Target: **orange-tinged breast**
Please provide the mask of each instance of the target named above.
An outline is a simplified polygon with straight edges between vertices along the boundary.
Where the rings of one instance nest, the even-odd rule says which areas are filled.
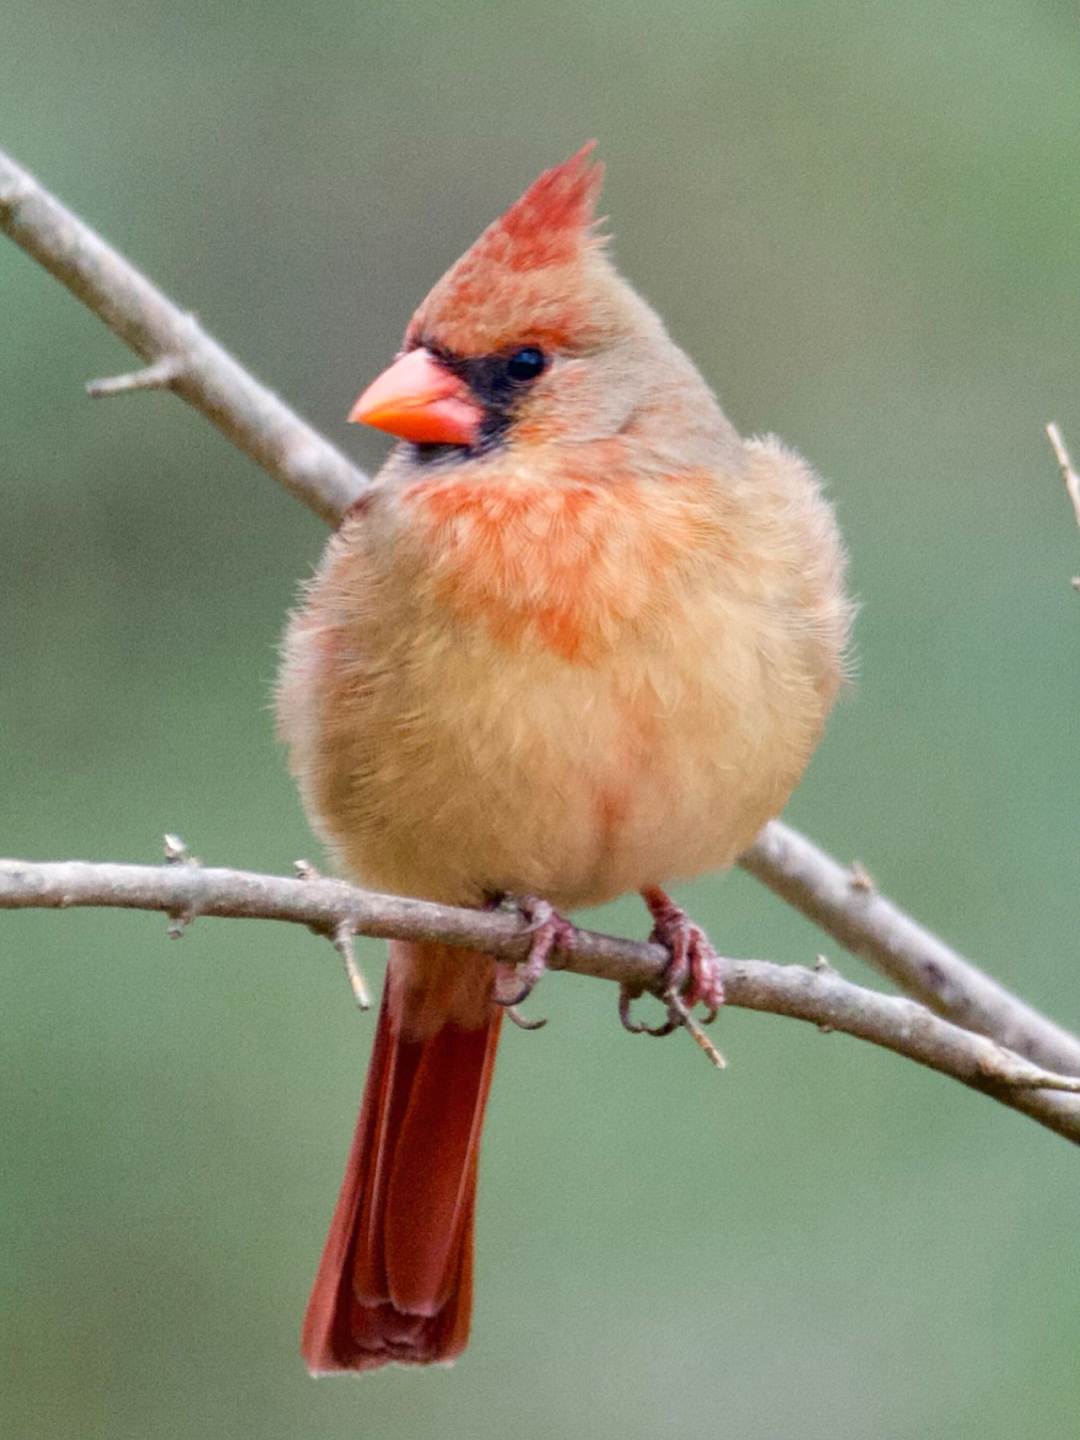
[[[426,553],[431,557],[431,578],[440,599],[464,619],[485,621],[494,640],[509,647],[538,646],[576,664],[597,664],[623,627],[641,620],[647,607],[656,606],[681,572],[705,546],[715,544],[716,526],[708,510],[709,478],[696,474],[665,482],[616,476],[601,483],[562,472],[559,483],[517,478],[512,480],[436,478],[415,483],[404,492]]]

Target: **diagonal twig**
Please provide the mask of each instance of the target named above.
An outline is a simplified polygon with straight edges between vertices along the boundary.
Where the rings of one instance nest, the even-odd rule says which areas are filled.
[[[32,175],[0,151],[0,228],[76,295],[152,369],[167,364],[172,374],[167,387],[193,405],[238,447],[295,496],[333,524],[364,488],[367,479],[353,464],[271,392],[257,382],[205,332],[194,316],[183,312],[129,262],[41,186]],[[127,383],[98,382],[96,394],[135,388],[126,376]]]

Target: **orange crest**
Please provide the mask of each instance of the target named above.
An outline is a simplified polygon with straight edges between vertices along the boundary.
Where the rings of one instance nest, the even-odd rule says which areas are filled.
[[[490,261],[519,272],[572,263],[589,239],[597,201],[603,182],[603,164],[588,165],[597,142],[589,141],[574,157],[544,172],[498,221],[487,229],[468,253],[479,263]]]
[[[587,324],[583,270],[589,251],[597,242],[593,229],[596,202],[602,186],[603,166],[588,163],[596,143],[591,141],[569,160],[543,173],[500,219],[492,224],[439,281],[416,312],[406,333],[406,346],[435,343],[459,355],[483,355],[522,343],[569,345]]]

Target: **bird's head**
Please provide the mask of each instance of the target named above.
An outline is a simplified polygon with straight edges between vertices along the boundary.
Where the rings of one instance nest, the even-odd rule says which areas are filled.
[[[604,168],[591,162],[593,142],[567,161],[543,173],[500,219],[493,223],[435,285],[409,322],[401,354],[362,394],[348,417],[421,445],[460,447],[475,454],[506,444],[553,441],[585,442],[612,438],[655,409],[665,387],[691,385],[702,409],[715,412],[715,404],[696,371],[668,338],[659,319],[612,267],[594,217]]]

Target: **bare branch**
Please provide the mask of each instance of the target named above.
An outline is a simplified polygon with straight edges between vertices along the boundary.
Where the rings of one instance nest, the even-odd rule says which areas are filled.
[[[1080,477],[1073,466],[1069,452],[1065,445],[1059,429],[1053,421],[1045,427],[1060,468],[1065,485],[1067,495],[1072,505],[1077,525],[1080,529]],[[1074,589],[1080,590],[1080,577],[1074,577],[1071,583]]]
[[[164,361],[177,370],[169,387],[211,421],[227,438],[295,496],[333,525],[366,485],[366,476],[273,394],[253,380],[226,351],[206,334],[193,315],[181,313],[151,282],[41,186],[34,177],[0,151],[0,228],[76,295],[151,368]]]
[[[431,939],[480,950],[508,961],[523,961],[531,949],[532,927],[518,912],[468,910],[366,892],[334,879],[273,877],[188,863],[153,867],[88,863],[79,861],[39,863],[0,859],[0,908],[99,906],[153,910],[170,915],[263,918],[301,923],[335,942],[343,930],[386,938]],[[864,1039],[945,1074],[1022,1112],[1075,1143],[1080,1143],[1080,1099],[1065,1092],[1080,1091],[1080,1078],[1047,1072],[990,1040],[942,1020],[910,999],[885,995],[850,984],[825,965],[813,970],[758,960],[721,960],[727,1004],[778,1014]],[[576,930],[550,957],[550,968],[613,981],[630,990],[662,991],[670,955],[660,946]]]
[[[738,863],[851,951],[892,980],[899,988],[962,1028],[992,1037],[1015,1052],[1048,1069],[1080,1075],[1080,1040],[1025,1004],[877,892],[862,866],[845,869],[810,841],[779,821],[772,821]]]
[[[145,361],[149,370],[95,384],[95,394],[165,385],[190,402],[275,479],[332,524],[365,486],[367,478],[271,393],[254,382],[229,355],[113,249],[43,189],[33,177],[0,152],[0,227],[80,298]],[[911,994],[959,1025],[969,1047],[973,1030],[995,1038],[1046,1069],[1080,1075],[1080,1041],[1012,996],[878,894],[862,867],[846,870],[790,828],[774,821],[739,862],[752,874]],[[306,880],[303,892],[311,915],[298,913],[294,895],[279,913],[262,887],[272,882],[248,876],[244,886],[226,885],[211,909],[205,888],[208,876],[233,874],[177,864],[167,872],[153,871],[123,898],[109,899],[97,866],[97,899],[86,899],[83,891],[48,890],[54,899],[0,900],[0,905],[82,903],[135,905],[167,912],[177,935],[194,914],[255,915],[302,921],[332,936],[334,922],[371,934],[416,934],[416,902],[379,899],[374,911],[355,914],[361,892],[340,887],[353,897],[344,911],[315,904],[321,888],[338,882]],[[664,951],[584,935],[574,949],[573,969],[610,978],[616,961],[620,979],[652,988]],[[442,915],[431,937],[473,945],[515,958],[526,941],[512,936],[513,921],[421,906],[431,925],[433,912]],[[1080,524],[1080,486],[1055,428],[1050,432]],[[806,1011],[784,1011],[821,1025],[847,1029],[821,1007],[820,995]],[[878,1005],[909,1004],[857,990],[867,1015]],[[734,978],[727,985],[731,1004],[755,1003]],[[984,1090],[1004,1082],[958,1076]],[[1009,1102],[1024,1110],[1014,1078]],[[107,867],[110,874],[130,876],[131,867]],[[173,888],[166,893],[158,878],[165,872]],[[1039,1090],[1036,1103],[1049,1106],[1051,1098]],[[494,927],[491,934],[479,937],[476,926]],[[510,924],[501,941],[493,931]],[[30,868],[18,869],[27,884]]]

